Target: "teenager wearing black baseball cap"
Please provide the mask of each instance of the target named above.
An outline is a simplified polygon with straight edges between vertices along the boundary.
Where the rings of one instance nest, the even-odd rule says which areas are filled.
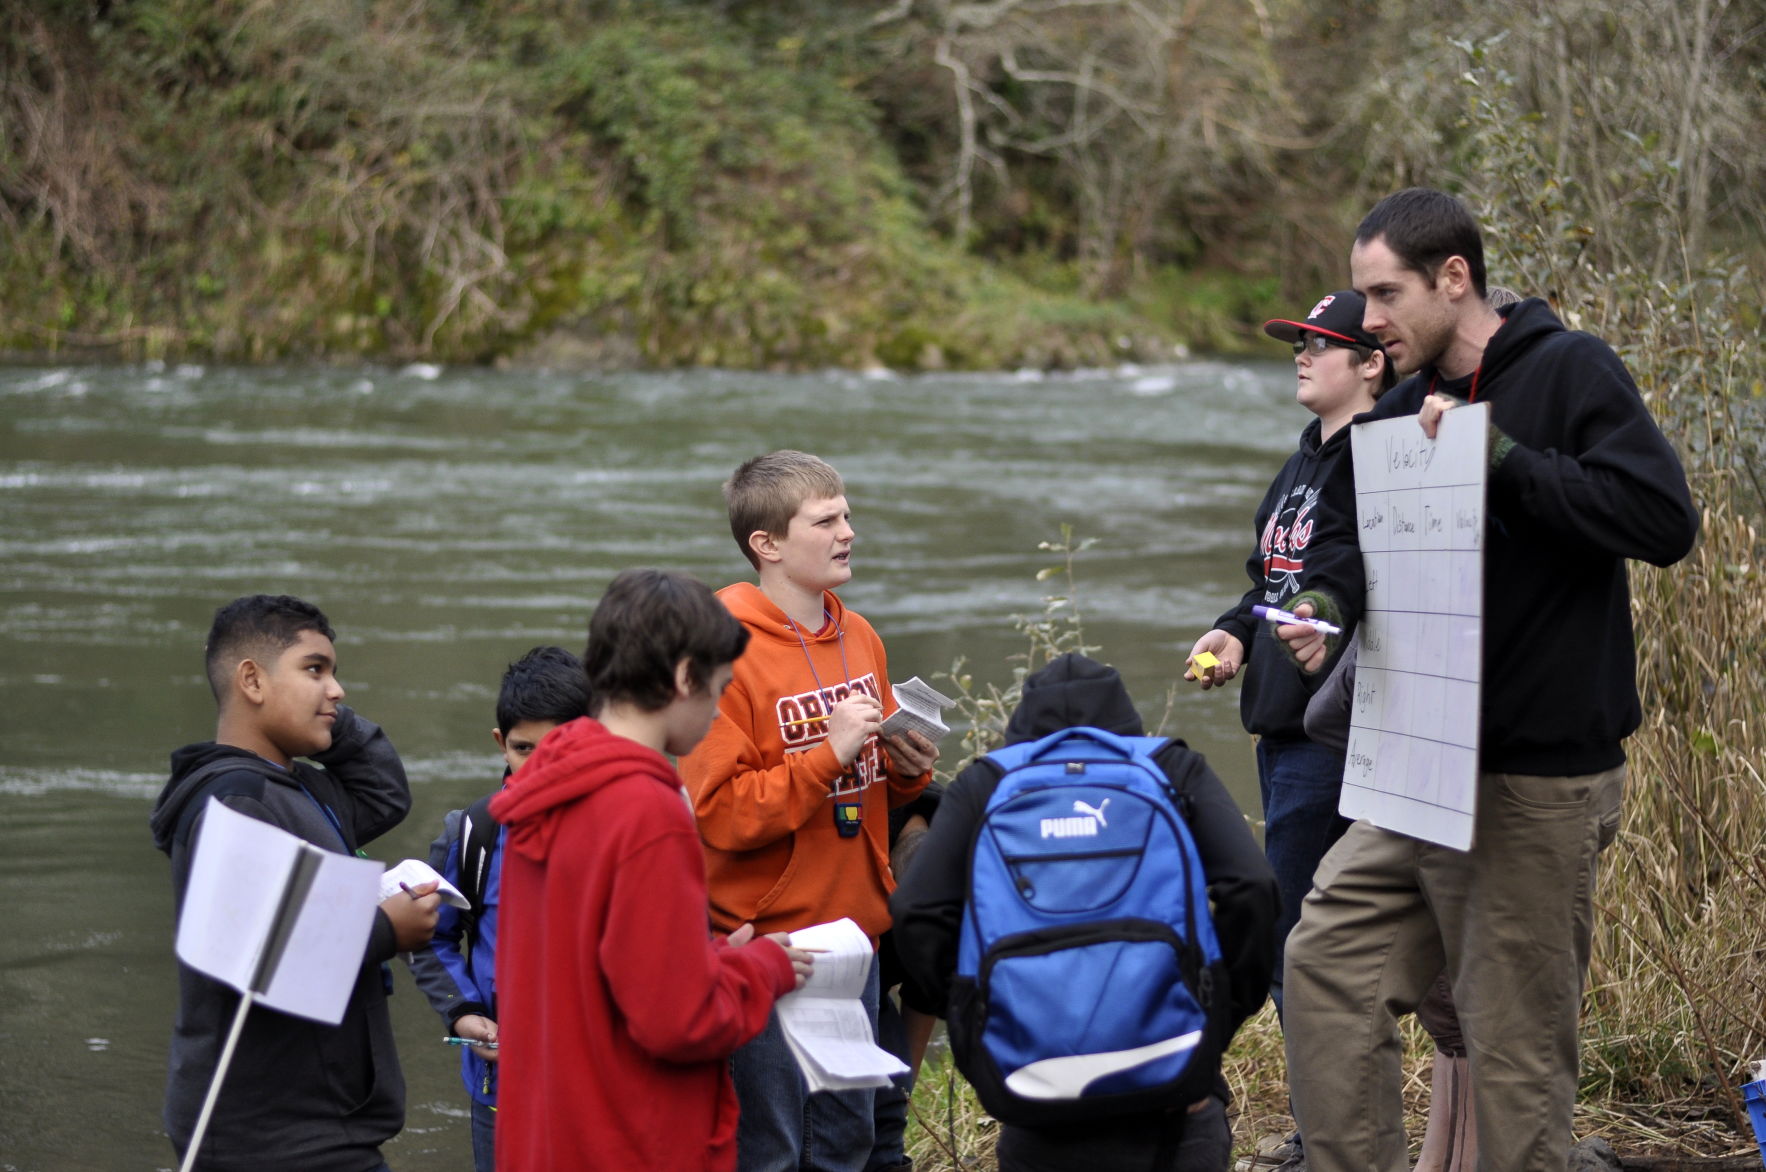
[[[1319,487],[1349,450],[1347,424],[1394,384],[1394,373],[1378,340],[1361,326],[1365,303],[1360,293],[1343,289],[1320,298],[1303,320],[1275,319],[1264,324],[1266,334],[1293,345],[1298,401],[1316,416],[1300,434],[1298,447],[1272,482],[1254,517],[1255,546],[1245,564],[1251,588],[1193,645],[1185,678],[1198,680],[1204,689],[1222,686],[1244,669],[1240,703],[1243,726],[1258,739],[1256,752],[1265,825],[1265,853],[1277,877],[1282,906],[1276,925],[1277,968],[1271,994],[1282,1009],[1281,950],[1321,858],[1348,824],[1336,813],[1345,757],[1341,751],[1313,743],[1303,733],[1303,719],[1310,691],[1273,636],[1273,627],[1252,615],[1253,605],[1278,606],[1298,592],[1317,515]],[[1219,662],[1206,668],[1195,661],[1199,654],[1209,653]]]
[[[1339,344],[1370,350],[1382,349],[1377,338],[1362,326],[1366,300],[1354,290],[1344,290],[1325,295],[1312,308],[1304,321],[1273,319],[1265,323],[1264,330],[1270,336],[1289,343],[1298,343],[1305,334],[1312,333]]]
[[[1378,397],[1395,382],[1395,373],[1378,339],[1361,326],[1366,303],[1359,293],[1347,290],[1327,294],[1315,304],[1303,322],[1276,318],[1264,324],[1266,334],[1293,345],[1297,372],[1297,400],[1318,416],[1320,445],[1328,445],[1352,416],[1371,409]],[[1303,434],[1301,451],[1308,446]]]

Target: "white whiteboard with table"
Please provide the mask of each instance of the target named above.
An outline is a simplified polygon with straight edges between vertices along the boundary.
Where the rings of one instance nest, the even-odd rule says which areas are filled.
[[[1488,404],[1474,404],[1445,412],[1436,439],[1426,438],[1414,416],[1353,426],[1351,438],[1357,488],[1357,526],[1367,580],[1340,813],[1349,818],[1368,820],[1385,829],[1463,850],[1473,842],[1479,736],[1483,610],[1483,543],[1486,493]]]

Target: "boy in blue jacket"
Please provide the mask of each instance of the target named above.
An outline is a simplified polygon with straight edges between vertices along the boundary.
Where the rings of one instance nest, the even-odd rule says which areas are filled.
[[[443,905],[430,946],[411,954],[410,965],[418,985],[454,1036],[496,1044],[498,1032],[494,978],[503,830],[490,816],[488,794],[468,808],[450,811],[430,850],[430,864],[469,897],[473,908],[463,911]],[[505,762],[504,780],[516,773],[549,731],[586,713],[589,693],[583,667],[577,657],[557,646],[538,646],[508,667],[501,681],[493,735]],[[493,1172],[498,1050],[483,1046],[462,1047],[462,1076],[471,1099],[473,1153],[477,1172]]]

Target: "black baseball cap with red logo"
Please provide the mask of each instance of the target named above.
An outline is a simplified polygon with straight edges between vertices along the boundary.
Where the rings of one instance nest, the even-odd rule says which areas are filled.
[[[1317,302],[1302,322],[1276,318],[1265,323],[1264,330],[1270,336],[1289,343],[1299,341],[1303,333],[1316,333],[1346,344],[1383,351],[1380,341],[1362,327],[1366,299],[1352,289],[1329,293]]]

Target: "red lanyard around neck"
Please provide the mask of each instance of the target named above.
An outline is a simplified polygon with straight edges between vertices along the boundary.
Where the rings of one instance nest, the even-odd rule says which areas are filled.
[[[1469,403],[1475,403],[1477,399],[1478,382],[1481,374],[1482,361],[1475,369],[1471,381],[1467,401]],[[1439,378],[1438,371],[1432,376],[1428,394],[1434,394]]]

